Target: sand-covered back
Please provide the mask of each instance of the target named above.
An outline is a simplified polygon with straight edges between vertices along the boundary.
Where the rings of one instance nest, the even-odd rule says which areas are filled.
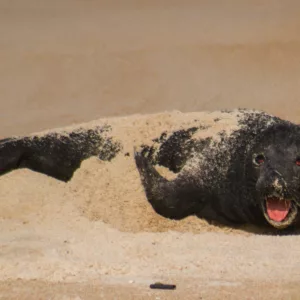
[[[235,130],[235,119],[223,113],[210,111],[243,107],[262,110],[296,122],[300,122],[299,97],[300,56],[299,23],[300,7],[298,1],[114,1],[60,1],[0,1],[0,104],[0,137],[46,132],[70,130],[76,127],[112,123],[111,135],[121,140],[128,155],[120,155],[110,162],[102,162],[95,158],[86,159],[70,181],[65,183],[29,170],[17,170],[0,177],[0,299],[200,299],[297,299],[299,292],[300,239],[298,235],[276,236],[267,234],[254,228],[232,228],[216,226],[192,216],[180,221],[167,220],[156,214],[147,202],[133,159],[133,146],[150,141],[165,131],[201,124],[208,127],[199,133],[202,137],[213,136],[222,129]],[[148,286],[157,280],[177,284],[177,291],[151,291]],[[159,171],[167,177],[175,176],[161,167]]]

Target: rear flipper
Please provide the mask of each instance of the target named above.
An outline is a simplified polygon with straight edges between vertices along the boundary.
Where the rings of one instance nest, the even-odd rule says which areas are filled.
[[[27,168],[53,177],[63,181],[67,181],[71,179],[75,170],[80,167],[82,161],[92,156],[97,156],[102,160],[110,160],[116,156],[121,147],[119,143],[114,141],[105,135],[106,128],[96,128],[87,130],[80,129],[76,131],[70,132],[55,133],[55,132],[40,136],[36,136],[11,139],[0,140],[0,175],[4,174],[12,170],[20,168]]]
[[[24,149],[22,141],[17,139],[7,138],[8,139],[4,139],[0,140],[0,175],[4,174],[14,169],[20,168],[19,167],[21,163],[23,152],[24,154]]]
[[[173,219],[181,219],[193,214],[199,213],[204,204],[204,200],[203,195],[193,180],[188,178],[180,177],[172,181],[169,181],[160,175],[153,166],[148,158],[143,154],[135,152],[135,160],[147,198],[155,211],[162,216]]]

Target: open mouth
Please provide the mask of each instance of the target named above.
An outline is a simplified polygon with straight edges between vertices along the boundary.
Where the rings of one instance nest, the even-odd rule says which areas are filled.
[[[287,227],[293,223],[296,217],[298,212],[298,208],[294,201],[287,199],[285,199],[271,195],[266,197],[264,203],[263,207],[264,215],[267,221],[274,227],[278,229],[283,229]]]

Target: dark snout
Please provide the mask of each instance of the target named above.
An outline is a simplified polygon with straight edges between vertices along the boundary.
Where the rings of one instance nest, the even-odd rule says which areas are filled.
[[[266,167],[261,169],[260,175],[258,180],[256,184],[256,188],[257,190],[260,194],[265,196],[270,195],[276,195],[279,197],[285,198],[289,195],[286,195],[286,183],[284,179],[280,173],[276,170],[272,168],[268,167]]]

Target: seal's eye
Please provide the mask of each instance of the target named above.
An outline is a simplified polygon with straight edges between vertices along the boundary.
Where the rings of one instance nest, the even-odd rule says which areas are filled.
[[[296,165],[299,166],[300,166],[300,157],[296,159]]]
[[[255,156],[253,161],[254,163],[254,164],[258,165],[262,165],[264,163],[265,159],[264,155],[262,154],[257,155]],[[299,162],[300,163],[300,159]],[[300,164],[298,165],[300,166]]]

